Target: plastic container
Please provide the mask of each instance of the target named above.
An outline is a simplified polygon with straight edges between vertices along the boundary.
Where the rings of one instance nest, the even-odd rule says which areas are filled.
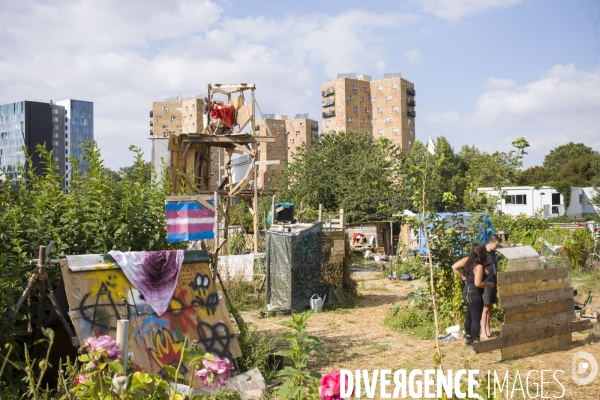
[[[446,332],[450,334],[457,339],[462,339],[464,336],[463,331],[462,333],[460,325],[454,325],[456,326],[452,326],[446,329]]]

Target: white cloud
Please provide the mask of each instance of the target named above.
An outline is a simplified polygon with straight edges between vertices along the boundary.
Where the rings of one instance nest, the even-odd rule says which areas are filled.
[[[109,167],[114,168],[130,164],[132,159],[127,150],[132,143],[150,153],[148,113],[153,101],[175,95],[193,95],[204,93],[208,82],[252,82],[257,84],[256,97],[263,111],[290,114],[310,112],[312,117],[320,121],[319,93],[322,80],[335,77],[338,72],[385,73],[386,47],[390,30],[416,23],[420,19],[412,14],[378,14],[368,11],[352,10],[333,15],[315,13],[300,15],[295,14],[271,19],[265,17],[227,18],[215,1],[183,0],[167,2],[155,0],[119,2],[115,0],[99,1],[87,0],[51,2],[24,0],[4,4],[0,11],[3,27],[0,31],[0,42],[4,44],[0,60],[0,104],[23,100],[41,99],[45,101],[71,98],[94,101],[95,105],[95,135]]]
[[[489,8],[506,8],[521,2],[521,0],[419,0],[424,11],[446,20],[455,21],[465,16],[472,15]]]
[[[435,111],[431,111],[426,113],[422,117],[424,121],[431,124],[446,123],[455,123],[461,120],[459,112],[441,112],[439,113]]]
[[[416,65],[422,64],[424,61],[423,57],[419,50],[416,48],[414,49],[408,50],[404,52],[405,57],[409,60],[411,64]]]
[[[569,141],[582,142],[600,151],[600,85],[600,67],[590,71],[579,70],[572,64],[554,66],[539,80],[520,86],[513,80],[490,78],[486,87],[486,91],[479,97],[473,114],[465,119],[472,129],[487,131],[490,137],[504,137],[507,144],[519,136],[524,136],[532,146],[529,152],[534,163],[539,163],[550,150]]]

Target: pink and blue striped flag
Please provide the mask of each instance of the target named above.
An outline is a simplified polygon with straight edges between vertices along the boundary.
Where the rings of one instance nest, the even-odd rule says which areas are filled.
[[[214,239],[215,215],[213,211],[193,200],[187,200],[183,201],[166,201],[166,221],[168,238],[168,242],[180,242],[193,240],[210,239]],[[211,206],[213,202],[208,202]]]

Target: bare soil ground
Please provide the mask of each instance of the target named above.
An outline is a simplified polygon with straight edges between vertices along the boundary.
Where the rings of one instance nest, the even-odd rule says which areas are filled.
[[[309,321],[308,333],[319,337],[325,344],[311,356],[310,368],[326,374],[333,369],[346,369],[350,370],[397,369],[433,369],[434,340],[423,340],[390,330],[382,321],[393,303],[406,304],[408,294],[416,283],[423,286],[424,282],[391,281],[379,276],[373,269],[356,273],[355,278],[359,284],[360,299],[356,308],[335,310],[313,315]],[[475,354],[471,347],[466,347],[463,341],[456,341],[442,345],[444,355],[442,368],[455,370],[465,368],[470,359],[472,369],[480,369],[481,378],[488,370],[497,372],[503,379],[505,371],[509,371],[511,390],[518,370],[522,380],[523,387],[527,389],[526,376],[530,370],[538,370],[530,375],[529,385],[531,397],[536,395],[536,383],[540,383],[540,370],[552,370],[545,373],[544,396],[561,397],[562,389],[551,376],[557,369],[556,377],[564,386],[564,399],[600,398],[600,375],[590,384],[580,387],[572,382],[572,360],[575,353],[581,350],[590,353],[600,362],[600,337],[590,338],[588,333],[574,333],[572,344],[540,354],[501,362],[500,350],[482,354]],[[256,311],[243,312],[244,319],[254,325],[258,331],[273,336],[278,336],[287,329],[277,324],[290,317],[272,317],[259,319]],[[595,306],[600,307],[600,285],[595,285]],[[517,389],[512,398],[523,398]],[[585,296],[581,293],[576,300],[583,301]],[[500,335],[497,326],[493,333]],[[577,289],[577,278],[572,282]],[[439,327],[444,334],[446,327]],[[515,388],[520,389],[518,381]]]

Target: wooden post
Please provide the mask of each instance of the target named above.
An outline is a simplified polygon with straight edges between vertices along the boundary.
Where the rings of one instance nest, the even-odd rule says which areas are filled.
[[[39,292],[38,314],[37,318],[36,327],[35,340],[39,339],[41,336],[41,330],[44,318],[44,307],[46,292],[45,286],[47,277],[46,272],[46,261],[47,257],[46,252],[46,246],[39,246],[38,271],[38,277],[37,275]]]
[[[253,223],[254,239],[253,237],[254,250],[253,248],[255,254],[258,253],[259,245],[258,234],[259,236],[259,221],[258,198],[258,188],[256,162],[256,157],[258,157],[258,146],[256,146],[256,154],[253,160],[253,164],[252,166],[254,170],[253,173],[254,184],[253,207],[254,208]],[[254,124],[251,129],[254,130]]]
[[[129,320],[117,320],[117,326],[116,341],[119,345],[122,351],[123,363],[124,374],[126,374],[128,355],[128,348],[129,326]]]
[[[390,250],[389,255],[392,256],[393,254],[393,221],[390,221]]]
[[[274,194],[272,197],[272,206],[271,213],[272,221],[271,226],[275,224],[275,211],[276,201],[276,197]]]
[[[340,209],[340,227],[343,229],[345,229],[345,221],[344,210],[342,209]]]
[[[215,220],[215,233],[214,231],[215,237],[215,253],[219,247],[219,202],[218,193],[216,190],[214,193],[214,198]]]
[[[318,222],[322,222],[322,204],[319,204],[319,205]]]
[[[302,223],[303,215],[303,202],[300,203],[299,221],[301,223]]]

